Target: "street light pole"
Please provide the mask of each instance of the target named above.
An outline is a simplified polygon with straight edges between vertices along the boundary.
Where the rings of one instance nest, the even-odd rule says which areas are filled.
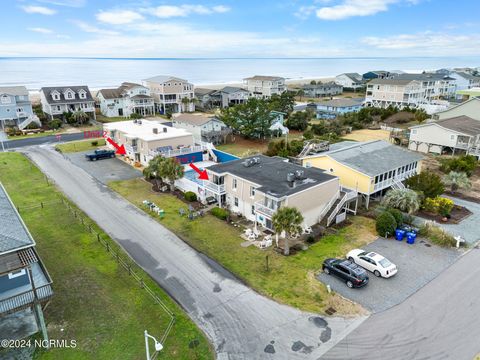
[[[148,338],[150,338],[154,340],[155,346],[155,351],[154,356],[155,354],[163,349],[163,345],[159,342],[158,343],[157,339],[149,334],[148,333],[146,329],[144,332],[146,351],[146,359],[148,360],[152,360],[152,358],[150,356],[149,346],[148,342]]]

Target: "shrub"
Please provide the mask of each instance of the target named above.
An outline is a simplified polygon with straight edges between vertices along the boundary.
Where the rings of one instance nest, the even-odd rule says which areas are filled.
[[[94,141],[92,141],[91,144],[93,146],[98,146],[98,141],[96,140]]]
[[[409,214],[415,213],[419,209],[420,205],[420,198],[417,192],[410,189],[390,189],[387,193],[383,199],[382,204],[388,207],[395,208],[408,213]]]
[[[376,222],[376,228],[377,232],[380,236],[384,236],[386,237],[394,234],[396,227],[397,229],[397,224],[395,218],[389,211],[385,211],[377,217]]]
[[[140,114],[136,113],[132,113],[130,116],[131,119],[141,119],[142,117]]]
[[[194,192],[190,191],[186,191],[188,192],[185,192],[184,196],[185,200],[189,201],[190,202],[196,201],[197,200],[197,196]]]
[[[211,214],[214,216],[222,220],[226,220],[229,214],[228,210],[217,207],[214,207],[213,209],[212,207]]]
[[[307,243],[311,244],[315,243],[315,237],[313,235],[309,235],[306,240]]]
[[[444,247],[452,247],[456,245],[456,241],[453,236],[445,231],[441,228],[430,223],[427,223],[419,228],[419,235],[424,237],[428,239],[435,244]]]
[[[427,211],[445,216],[449,215],[452,210],[454,206],[454,202],[451,200],[447,198],[441,197],[438,197],[434,198],[426,198],[423,206],[426,211]]]
[[[63,124],[63,122],[59,119],[54,119],[47,123],[48,128],[55,130],[61,128]]]
[[[444,159],[440,160],[441,163],[440,170],[445,173],[448,173],[452,171],[459,172],[465,172],[469,176],[471,176],[474,170],[478,164],[478,162],[474,156],[470,155],[464,155],[462,156],[448,159]]]
[[[400,226],[404,221],[403,217],[404,218],[403,214],[400,210],[392,208],[389,208],[387,211],[394,217],[396,222],[397,226]]]
[[[438,175],[430,171],[426,170],[420,173],[409,178],[405,181],[405,185],[409,188],[416,191],[421,191],[425,198],[434,198],[442,194],[445,190],[442,180]]]

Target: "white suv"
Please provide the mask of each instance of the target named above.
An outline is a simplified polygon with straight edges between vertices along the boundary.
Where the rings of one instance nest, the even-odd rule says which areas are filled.
[[[388,278],[396,274],[398,270],[395,264],[391,263],[388,259],[374,252],[367,252],[361,249],[355,249],[350,251],[347,255],[347,259],[374,273],[375,276],[380,277]]]

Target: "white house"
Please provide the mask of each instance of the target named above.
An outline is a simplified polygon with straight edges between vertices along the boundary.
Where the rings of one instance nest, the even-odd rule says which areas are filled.
[[[361,88],[365,86],[365,84],[361,75],[357,73],[342,73],[344,74],[337,75],[335,78],[335,83],[344,87],[344,88],[356,90],[356,89]]]
[[[153,98],[150,94],[150,89],[142,85],[128,82],[124,82],[121,86],[115,89],[103,89],[99,90],[97,97],[100,103],[100,109],[102,114],[107,117],[119,117],[117,116],[129,117],[131,114],[136,113],[144,116],[149,115],[154,115],[154,102]]]
[[[480,121],[480,97],[473,97],[468,100],[459,104],[453,106],[443,111],[433,114],[433,118],[437,120],[441,120],[445,119],[464,115],[476,120]]]
[[[480,78],[479,76],[475,76],[465,72],[453,72],[448,76],[455,79],[456,91],[467,90],[477,87],[480,87]],[[457,97],[462,97],[461,95]]]
[[[215,143],[217,144],[222,142],[231,131],[226,125],[225,123],[214,116],[202,114],[179,114],[172,117],[172,124],[174,128],[186,130],[193,135],[196,143],[209,142]]]
[[[251,96],[258,98],[269,98],[275,94],[279,95],[286,91],[285,78],[276,76],[271,76],[255,75],[255,76],[243,79],[245,85]]]
[[[155,111],[161,114],[168,112],[176,113],[181,112],[191,112],[195,111],[194,85],[188,82],[187,80],[176,77],[160,75],[143,80],[143,85],[150,89],[151,96],[153,96],[155,105]]]
[[[441,120],[429,122],[415,126],[410,128],[409,149],[426,153],[434,153],[438,154],[449,153],[454,154],[459,152],[472,154],[478,156],[480,155],[480,121],[471,118],[463,115]]]
[[[89,90],[88,86],[66,86],[64,87],[44,87],[40,89],[40,98],[43,111],[50,116],[51,120],[55,117],[61,117],[64,113],[82,111],[94,119],[96,118],[95,113],[95,102]]]

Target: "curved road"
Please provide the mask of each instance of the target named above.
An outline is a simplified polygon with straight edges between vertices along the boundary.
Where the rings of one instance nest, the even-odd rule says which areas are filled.
[[[51,144],[68,141],[81,140],[85,139],[83,131],[76,133],[62,133],[59,141],[55,135],[51,135],[38,137],[27,138],[15,140],[7,140],[3,142],[5,148],[5,152],[9,150],[37,145],[46,144]],[[0,150],[2,150],[1,143],[0,145]]]
[[[40,169],[56,182],[60,189],[127,251],[134,260],[141,266],[176,300],[207,335],[215,347],[218,359],[317,359],[365,319],[324,318],[280,304],[260,295],[243,284],[216,263],[195,251],[176,236],[146,214],[96,180],[49,147],[35,147],[26,152]]]

